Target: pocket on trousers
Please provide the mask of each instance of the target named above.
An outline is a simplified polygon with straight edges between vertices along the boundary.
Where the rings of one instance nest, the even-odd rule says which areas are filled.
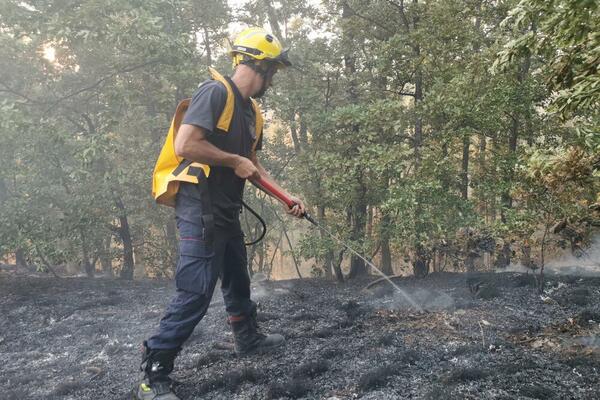
[[[213,274],[212,261],[214,254],[212,247],[199,237],[182,237],[179,242],[179,257],[175,279],[177,288],[186,291],[202,295],[206,295],[211,283],[213,279]]]

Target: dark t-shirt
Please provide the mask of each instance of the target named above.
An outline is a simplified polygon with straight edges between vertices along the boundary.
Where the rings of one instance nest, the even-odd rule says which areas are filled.
[[[201,84],[194,94],[182,123],[194,125],[203,128],[208,141],[223,151],[243,156],[250,157],[254,141],[256,137],[255,126],[255,114],[250,100],[244,100],[233,82],[227,78],[235,94],[235,105],[229,131],[224,132],[216,128],[218,120],[224,108],[227,96],[227,90],[221,82],[210,80]],[[232,169],[227,167],[211,166],[208,182],[216,228],[228,228],[237,224],[240,211],[245,180],[237,177]],[[196,198],[200,195],[196,186],[182,183],[178,192],[183,195]],[[190,220],[199,216],[181,215],[182,211],[187,214],[193,210],[176,210],[178,216]],[[257,151],[262,148],[262,136],[256,146]]]

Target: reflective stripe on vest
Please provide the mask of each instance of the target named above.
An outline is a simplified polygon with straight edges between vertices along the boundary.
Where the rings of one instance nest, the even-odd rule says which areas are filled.
[[[210,171],[210,166],[200,163],[187,161],[177,156],[174,149],[174,141],[184,116],[189,106],[191,99],[184,99],[178,105],[165,141],[155,166],[153,176],[152,194],[157,203],[173,207],[175,203],[175,196],[179,188],[179,182],[199,183],[197,176],[189,173],[190,168],[202,168],[208,178]],[[235,95],[231,86],[227,80],[213,68],[208,68],[212,79],[223,83],[228,92],[224,108],[217,123],[217,129],[228,133],[235,108]],[[255,151],[263,130],[263,119],[260,108],[255,100],[251,98],[256,119],[255,123],[256,137],[251,150]]]

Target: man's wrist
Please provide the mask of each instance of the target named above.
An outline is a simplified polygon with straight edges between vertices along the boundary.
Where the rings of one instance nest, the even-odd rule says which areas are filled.
[[[228,167],[234,169],[239,165],[242,160],[241,161],[241,156],[236,154],[231,154],[231,156],[227,158],[226,165]]]

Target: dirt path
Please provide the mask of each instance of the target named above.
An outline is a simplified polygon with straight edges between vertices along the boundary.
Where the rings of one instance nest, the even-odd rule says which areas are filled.
[[[376,278],[340,285],[320,280],[286,281],[255,284],[256,299],[260,302],[260,323],[266,330],[283,332],[289,342],[281,352],[238,359],[226,352],[212,350],[211,343],[227,335],[220,294],[179,357],[175,373],[178,393],[185,399],[275,399],[280,398],[339,399],[600,399],[600,279],[553,278],[547,299],[536,295],[529,278],[518,274],[481,274],[469,277],[457,274],[438,274],[422,280],[406,279],[397,282],[428,311],[421,314],[407,308],[407,303],[384,286],[368,292],[361,289]],[[153,331],[173,290],[171,282],[157,281],[126,282],[100,279],[13,278],[0,274],[0,388],[2,399],[127,399],[138,376],[139,344]]]

